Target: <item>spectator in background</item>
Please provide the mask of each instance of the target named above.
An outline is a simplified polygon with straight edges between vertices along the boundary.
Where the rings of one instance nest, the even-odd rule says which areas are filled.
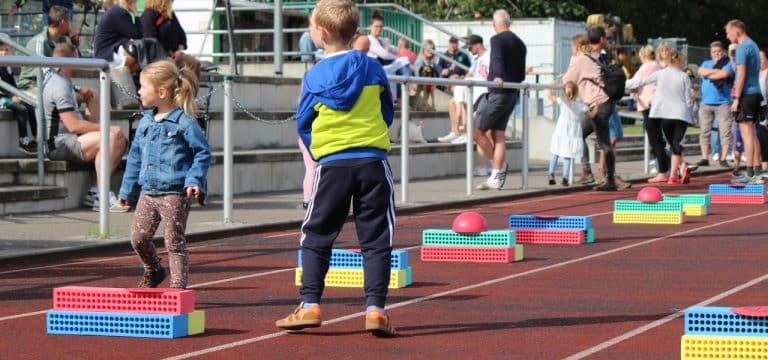
[[[725,168],[729,167],[726,157],[729,149],[733,141],[731,132],[732,122],[730,107],[731,99],[732,83],[734,72],[722,43],[714,40],[710,45],[711,60],[705,60],[698,69],[698,75],[702,78],[701,93],[701,102],[699,107],[700,145],[702,158],[696,165],[709,167],[710,137],[714,122],[716,118],[721,142],[720,166]]]
[[[404,57],[408,58],[411,68],[413,73],[413,67],[416,61],[416,54],[411,51],[408,46],[408,43],[406,39],[401,37],[398,41],[398,53],[395,58],[400,58]]]
[[[357,32],[353,37],[351,44],[352,49],[357,50],[364,53],[364,54],[368,54],[370,50],[370,41],[367,35],[363,34],[365,33]]]
[[[312,40],[309,31],[305,31],[301,36],[299,40],[299,48],[301,53],[300,57],[302,62],[306,63],[315,64],[315,53],[317,49]]]
[[[42,25],[45,27],[48,23],[48,16],[50,9],[54,6],[61,6],[67,9],[70,19],[72,19],[74,15],[74,0],[42,0],[42,15],[43,13]],[[28,2],[27,0],[15,0],[11,5],[8,10],[8,15],[12,16]]]
[[[515,89],[505,89],[501,87],[505,82],[521,82],[525,80],[526,68],[525,64],[527,51],[526,46],[516,34],[510,31],[511,21],[509,15],[505,10],[499,9],[494,12],[492,25],[496,34],[490,39],[491,49],[491,57],[489,73],[487,79],[496,83],[499,87],[492,87],[480,100],[477,112],[477,121],[473,130],[473,137],[477,143],[478,151],[484,156],[493,160],[493,167],[489,178],[478,186],[478,190],[501,189],[504,185],[508,168],[506,161],[506,151],[505,132],[509,118],[519,98],[519,91]]]
[[[411,65],[410,60],[406,57],[398,59],[399,48],[391,45],[390,40],[382,36],[384,24],[384,18],[378,11],[374,11],[371,19],[369,40],[371,45],[367,56],[375,58],[382,64],[386,73],[404,76],[412,76]],[[395,99],[401,98],[401,87],[390,83],[390,87]],[[413,98],[416,94],[416,88],[412,85],[408,95]]]
[[[37,132],[37,125],[34,107],[22,101],[20,97],[16,96],[11,93],[4,90],[0,89],[0,108],[10,109],[17,120],[18,130],[18,150],[27,155],[35,155],[37,152],[37,142],[34,140]],[[0,79],[13,87],[17,86],[10,67],[0,67]],[[6,56],[10,54],[11,49],[9,44],[0,42],[0,56]],[[28,124],[31,131],[31,134],[27,130]]]
[[[139,70],[139,64],[137,59],[129,55],[123,45],[129,41],[143,38],[143,28],[141,19],[138,15],[136,8],[136,0],[114,0],[112,5],[107,10],[103,18],[99,21],[94,33],[94,57],[105,59],[113,70],[123,67],[131,68],[131,72],[137,74]]]
[[[472,65],[470,71],[466,74],[466,78],[479,81],[487,81],[488,76],[490,69],[490,61],[491,51],[486,49],[483,43],[483,38],[474,34],[467,37],[467,47],[469,51],[473,56]],[[492,165],[492,159],[483,157],[478,151],[476,158],[477,160],[474,176],[487,176],[491,173]],[[488,92],[488,87],[473,87],[472,98],[467,100],[472,102],[472,108],[473,114],[477,110],[479,101],[482,96]]]
[[[96,184],[103,180],[109,182],[109,179],[102,179],[98,164],[100,155],[100,126],[97,119],[88,119],[83,117],[78,109],[71,79],[74,74],[74,69],[62,68],[57,71],[50,71],[46,73],[45,85],[43,91],[43,109],[47,125],[47,157],[52,160],[64,160],[76,162],[95,162],[96,180],[86,195],[83,202],[86,206],[90,205],[94,211],[99,211],[99,203],[97,195]],[[109,130],[109,151],[111,168],[112,172],[120,163],[127,146],[126,138],[120,126],[111,126]],[[54,57],[76,57],[76,49],[70,44],[59,44],[54,51]]]
[[[735,51],[735,57],[736,74],[732,96],[731,111],[737,114],[735,119],[743,138],[747,169],[745,176],[741,179],[743,183],[755,183],[762,182],[760,162],[760,148],[756,133],[756,126],[759,121],[760,105],[762,98],[759,83],[760,60],[759,49],[755,42],[747,35],[745,24],[739,20],[730,20],[725,27],[727,38],[733,43],[738,44]]]
[[[670,45],[666,42],[662,42],[657,48],[656,52],[659,64],[662,68],[666,68],[669,64],[670,53],[672,49]]]
[[[649,116],[652,103],[656,93],[656,84],[652,83],[640,87],[630,92],[637,105],[637,110],[641,112],[643,117],[643,125],[648,137],[649,144],[656,161],[656,166],[658,173],[654,178],[648,179],[648,183],[659,183],[668,181],[668,174],[671,160],[665,149],[666,145],[662,131],[661,122],[659,118],[650,118]],[[657,71],[661,70],[661,67],[655,59],[654,51],[652,45],[646,45],[639,50],[639,54],[642,64],[636,73],[630,80],[634,81],[638,81],[646,78]]]
[[[144,38],[156,38],[168,54],[172,61],[175,62],[179,69],[186,65],[199,79],[200,75],[200,62],[194,57],[183,52],[187,49],[187,39],[186,34],[172,8],[173,0],[146,0],[144,4],[144,8],[141,18],[142,29]]]
[[[437,69],[441,77],[447,78],[454,74],[463,78],[468,70],[465,70],[471,67],[470,57],[458,48],[458,39],[452,36],[449,40],[448,50],[443,54],[447,57],[465,66],[466,69],[459,66],[441,57],[438,62]]]
[[[429,39],[426,39],[420,51],[414,66],[415,73],[420,77],[437,77],[437,60],[434,54],[435,45],[433,41]],[[419,107],[423,110],[428,109],[434,112],[434,95],[435,85],[421,84],[417,86],[417,94],[420,94],[419,99],[417,99],[416,106]],[[427,101],[431,99],[431,107],[427,108]]]
[[[71,44],[73,40],[67,35],[71,33],[71,20],[67,9],[61,6],[52,6],[49,11],[49,21],[45,30],[31,38],[26,44],[26,48],[31,52],[37,56],[44,56],[49,57],[53,56],[54,48],[61,43],[66,43]],[[77,86],[75,89],[78,104],[86,103],[86,115],[88,118],[99,119],[99,110],[98,93],[95,89],[83,86]],[[31,67],[22,67],[18,83],[19,89],[24,90],[36,97],[37,95],[37,68]]]

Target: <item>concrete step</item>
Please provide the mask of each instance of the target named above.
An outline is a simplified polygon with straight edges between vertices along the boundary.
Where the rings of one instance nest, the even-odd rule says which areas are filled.
[[[38,185],[37,170],[37,158],[6,158],[0,160],[0,184],[27,185]],[[44,162],[44,170],[45,176],[43,184],[48,185],[64,185],[59,183],[61,175],[65,173],[68,169],[68,164],[64,161],[53,161],[45,159]]]
[[[5,186],[0,186],[0,216],[8,216],[13,214],[35,212],[54,211],[66,208],[66,199],[68,196],[68,191],[66,187],[62,186],[41,186],[19,185],[7,185]]]

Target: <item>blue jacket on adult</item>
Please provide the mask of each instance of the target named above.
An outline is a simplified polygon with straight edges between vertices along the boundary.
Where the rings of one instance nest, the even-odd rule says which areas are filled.
[[[157,109],[146,110],[137,128],[128,156],[122,183],[118,197],[135,201],[137,190],[146,195],[183,194],[186,187],[198,186],[203,194],[200,199],[203,203],[207,184],[207,173],[211,158],[210,147],[197,121],[186,114],[180,108],[175,108],[160,121],[153,120]]]

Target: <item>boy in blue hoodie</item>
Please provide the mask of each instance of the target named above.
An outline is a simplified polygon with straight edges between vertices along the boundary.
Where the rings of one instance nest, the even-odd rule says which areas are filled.
[[[320,0],[310,16],[310,35],[316,46],[325,50],[326,57],[305,74],[300,104],[297,113],[297,129],[300,137],[314,159],[319,163],[315,174],[314,189],[301,230],[300,244],[303,268],[300,291],[303,301],[290,315],[276,322],[277,327],[288,330],[297,330],[320,326],[322,321],[319,303],[324,289],[324,280],[329,267],[332,246],[347,217],[351,201],[364,265],[364,289],[366,300],[365,330],[381,337],[395,336],[395,332],[384,309],[390,275],[390,259],[393,243],[395,216],[393,177],[387,159],[390,142],[387,130],[393,119],[394,107],[386,75],[378,61],[350,48],[350,43],[359,25],[359,13],[353,2],[348,0]]]

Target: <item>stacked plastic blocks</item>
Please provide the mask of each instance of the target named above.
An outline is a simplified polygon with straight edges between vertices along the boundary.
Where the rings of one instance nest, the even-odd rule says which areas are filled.
[[[356,250],[340,249],[333,249],[331,255],[329,269],[325,278],[325,287],[349,287],[362,288],[364,284],[363,257],[361,253]],[[389,288],[402,288],[412,284],[412,269],[409,265],[408,257],[408,252],[401,250],[393,250],[391,253]],[[302,250],[298,251],[298,266],[295,272],[295,285],[301,286],[301,277],[303,272],[302,259]]]
[[[528,244],[577,244],[590,243],[594,242],[594,230],[591,224],[590,218],[585,216],[546,216],[524,215],[511,215],[509,218],[509,228],[514,231],[517,243]]]
[[[681,341],[681,359],[768,359],[768,317],[759,317],[739,315],[731,311],[730,307],[711,307],[697,306],[686,309],[684,318],[685,333]]]
[[[48,334],[62,334],[162,338],[175,338],[203,333],[205,328],[205,312],[200,310],[195,310],[195,298],[193,290],[170,289],[106,288],[92,287],[68,286],[53,289],[53,310],[47,311],[46,324]]]
[[[677,201],[682,203],[683,207],[684,216],[706,216],[708,213],[710,202],[710,195],[706,194],[688,194],[674,195],[668,194],[670,195],[664,195],[664,201]]]
[[[506,230],[496,231],[485,231],[477,233],[458,233],[451,230],[433,229],[423,230],[422,238],[421,261],[454,262],[505,263],[523,260],[523,245],[516,243],[515,232]]]
[[[636,224],[682,224],[683,220],[683,206],[681,202],[677,201],[642,202],[634,200],[616,200],[614,203],[613,223]]]
[[[734,184],[709,184],[709,193],[711,197],[711,203],[716,204],[765,204],[765,185],[763,184],[750,185]]]

